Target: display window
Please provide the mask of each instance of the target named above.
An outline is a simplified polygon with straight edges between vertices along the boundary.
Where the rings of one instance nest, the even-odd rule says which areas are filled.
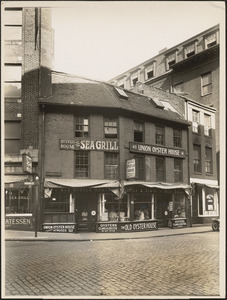
[[[173,207],[173,217],[180,217],[184,218],[186,217],[185,200],[185,196],[183,195],[179,195],[175,194],[174,196]]]
[[[152,218],[152,199],[151,195],[135,195],[134,198],[134,220],[147,220]]]
[[[32,213],[31,197],[29,195],[29,189],[6,189],[5,192],[5,208],[6,214],[19,214]]]

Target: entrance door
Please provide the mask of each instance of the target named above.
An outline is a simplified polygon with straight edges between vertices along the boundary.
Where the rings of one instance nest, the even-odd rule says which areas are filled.
[[[166,195],[163,193],[164,194],[156,195],[156,217],[158,220],[158,226],[163,227],[167,227],[168,225],[169,212],[168,210],[169,202],[171,201],[172,197],[172,195],[171,194],[167,195],[169,194]]]
[[[86,193],[87,194],[80,194],[76,195],[76,206],[75,204],[76,210],[76,218],[77,228],[78,232],[88,232],[95,231],[96,221],[96,200],[90,194]]]

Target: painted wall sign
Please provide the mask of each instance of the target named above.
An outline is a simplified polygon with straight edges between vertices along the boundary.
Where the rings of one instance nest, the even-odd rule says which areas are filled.
[[[129,142],[129,147],[131,152],[141,153],[155,155],[169,156],[174,157],[185,158],[186,154],[185,150],[159,146],[155,145],[140,144],[131,142]]]
[[[120,231],[126,232],[137,231],[145,231],[156,230],[158,229],[157,222],[158,221],[149,221],[147,222],[134,222],[130,223],[130,222],[125,224],[121,223],[120,227]]]
[[[130,160],[126,160],[126,179],[131,179],[136,178],[136,159],[128,159]]]
[[[6,216],[5,219],[5,228],[8,229],[17,229],[26,230],[30,230],[34,227],[33,226],[32,216],[20,216]]]
[[[75,232],[76,228],[76,224],[43,224],[43,231],[48,232],[53,232],[70,233]]]
[[[116,232],[118,231],[118,227],[117,225],[119,224],[115,223],[97,223],[96,226],[96,232],[106,233],[111,232]]]
[[[62,150],[86,150],[105,151],[119,151],[119,142],[117,141],[111,141],[91,140],[83,140],[65,139],[60,139],[59,142],[59,149]]]
[[[23,172],[27,173],[32,174],[32,158],[27,154],[22,154],[22,168]]]

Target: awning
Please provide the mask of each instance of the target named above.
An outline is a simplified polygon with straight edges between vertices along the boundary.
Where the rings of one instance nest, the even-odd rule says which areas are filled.
[[[153,182],[147,182],[141,181],[143,182],[137,181],[133,181],[129,182],[125,182],[124,185],[125,187],[130,186],[143,186],[151,188],[166,189],[191,189],[191,186],[186,184],[177,184],[171,183]]]
[[[16,183],[21,182],[28,181],[28,175],[5,175],[4,178],[4,182],[7,183]]]
[[[191,183],[193,187],[194,186],[205,187],[203,186],[210,188],[217,189],[221,188],[217,185],[208,184],[200,183],[195,183],[193,182]]]
[[[47,188],[59,188],[63,187],[80,188],[82,187],[99,188],[115,187],[118,182],[118,181],[105,180],[101,180],[81,179],[76,179],[56,178],[45,178],[44,187]]]

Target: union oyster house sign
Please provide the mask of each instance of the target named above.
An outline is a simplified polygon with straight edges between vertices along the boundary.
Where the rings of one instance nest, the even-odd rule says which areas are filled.
[[[59,142],[59,149],[62,150],[87,150],[106,151],[119,151],[119,142],[117,141],[113,141],[93,140],[85,140],[67,139],[60,139]]]

